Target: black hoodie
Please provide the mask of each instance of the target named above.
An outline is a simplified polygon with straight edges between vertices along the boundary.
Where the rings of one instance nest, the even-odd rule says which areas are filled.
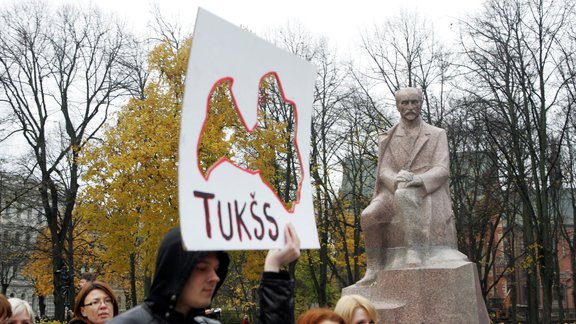
[[[186,315],[174,311],[178,297],[199,260],[211,253],[216,253],[219,260],[217,274],[220,279],[214,291],[214,296],[226,278],[230,261],[227,253],[220,251],[216,252],[204,251],[184,251],[180,228],[174,228],[167,233],[161,243],[157,255],[156,268],[149,295],[145,300],[144,304],[136,307],[112,319],[108,323],[112,324],[117,323],[195,323],[194,317],[204,315],[204,309],[194,309]]]

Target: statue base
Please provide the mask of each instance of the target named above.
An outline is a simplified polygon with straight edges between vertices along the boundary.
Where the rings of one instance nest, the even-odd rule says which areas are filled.
[[[454,262],[437,263],[432,266],[412,268],[379,270],[375,280],[368,285],[353,285],[342,289],[342,295],[359,294],[371,300],[375,306],[379,317],[378,324],[391,323],[452,323],[456,324],[467,323],[491,323],[488,314],[481,292],[476,268],[473,263],[466,261],[458,261]]]

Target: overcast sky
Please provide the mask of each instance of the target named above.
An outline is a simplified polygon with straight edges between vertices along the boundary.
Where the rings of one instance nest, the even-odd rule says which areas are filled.
[[[76,3],[87,3],[91,1],[103,9],[113,11],[135,29],[145,30],[147,24],[152,17],[150,13],[152,4],[158,4],[164,17],[176,20],[191,33],[197,11],[199,6],[236,25],[247,28],[261,36],[275,28],[291,23],[299,23],[315,36],[324,36],[345,55],[352,48],[358,47],[360,40],[360,33],[371,28],[376,24],[381,24],[386,18],[398,15],[401,10],[417,11],[421,16],[432,22],[437,33],[444,37],[452,37],[449,27],[451,23],[481,9],[483,0],[367,0],[345,1],[321,0],[145,0],[48,0],[53,3],[71,2]],[[0,0],[1,4],[14,0]]]
[[[453,18],[461,16],[467,12],[477,10],[481,5],[481,0],[406,0],[402,1],[392,0],[367,0],[345,1],[323,0],[289,0],[283,1],[273,0],[181,0],[98,0],[94,2],[100,6],[116,10],[122,15],[128,15],[134,18],[142,18],[148,14],[147,4],[154,3],[160,3],[161,10],[168,16],[176,16],[183,20],[194,20],[198,5],[237,25],[243,25],[258,32],[293,19],[299,20],[314,33],[321,33],[336,38],[350,38],[362,28],[383,20],[383,18],[396,14],[402,9],[417,9],[425,16],[441,24],[448,25]]]

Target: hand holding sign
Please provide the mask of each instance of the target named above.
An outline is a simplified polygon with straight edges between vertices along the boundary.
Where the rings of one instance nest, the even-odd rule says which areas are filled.
[[[292,262],[298,259],[300,255],[300,241],[295,229],[289,222],[286,226],[284,231],[285,243],[284,247],[281,249],[273,249],[268,252],[265,263],[264,271],[271,272],[279,272],[280,268],[287,265]]]

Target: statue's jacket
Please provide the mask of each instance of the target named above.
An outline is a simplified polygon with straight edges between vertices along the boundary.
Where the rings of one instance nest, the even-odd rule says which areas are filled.
[[[378,153],[378,177],[375,188],[373,202],[382,200],[388,210],[384,216],[390,218],[386,221],[394,222],[399,220],[393,218],[398,216],[393,203],[396,175],[402,170],[407,170],[418,176],[423,180],[425,193],[422,204],[422,215],[430,225],[430,245],[435,246],[445,246],[456,248],[456,236],[449,189],[449,154],[447,138],[445,130],[433,126],[421,121],[420,131],[413,147],[403,147],[403,140],[405,134],[403,129],[398,123],[380,138]]]

